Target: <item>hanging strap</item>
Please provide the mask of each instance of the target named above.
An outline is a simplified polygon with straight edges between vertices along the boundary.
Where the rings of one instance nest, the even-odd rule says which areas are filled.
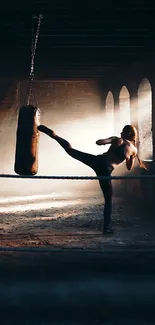
[[[34,42],[32,38],[31,58],[31,65],[30,69],[29,80],[28,93],[27,98],[26,105],[30,105],[30,101],[32,92],[32,85],[34,78],[34,64],[35,56],[37,45],[40,29],[41,21],[43,17],[42,13],[41,15],[40,13],[39,17],[34,17],[32,18],[36,18],[38,19],[38,23],[36,33],[35,39]],[[34,96],[34,100],[36,101],[35,94]]]

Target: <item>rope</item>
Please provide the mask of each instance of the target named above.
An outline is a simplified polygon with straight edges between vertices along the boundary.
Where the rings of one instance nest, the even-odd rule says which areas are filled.
[[[56,249],[52,247],[10,247],[0,246],[0,252],[14,252],[33,253],[55,253],[57,254],[77,252],[76,253],[88,254],[92,253],[96,255],[101,254],[103,255],[109,253],[116,254],[116,249],[115,251],[113,247],[110,251],[110,249],[105,249],[101,251],[99,250],[88,249],[84,250],[79,248],[73,248],[69,249],[65,248]],[[128,248],[127,250],[128,254],[132,254],[143,253],[141,254],[147,253],[147,257],[148,257],[148,253],[155,253],[155,248],[151,246],[152,247],[146,247],[142,246],[139,248]],[[119,246],[115,246],[117,247],[117,252],[122,253],[120,252],[124,253],[125,252],[124,248],[120,248]],[[103,235],[99,234],[99,235],[103,237]]]
[[[99,180],[97,179],[104,180],[117,180],[124,179],[128,180],[141,179],[155,179],[155,175],[141,175],[123,176],[98,176],[100,177],[94,176],[49,176],[51,175],[47,176],[39,175],[41,176],[21,175],[2,174],[0,174],[0,178],[7,178],[26,179],[54,179],[52,180],[60,179],[65,180],[63,179],[70,180]]]
[[[34,62],[35,56],[37,45],[40,29],[41,21],[43,17],[42,13],[41,15],[40,13],[39,17],[32,17],[34,18],[38,18],[38,23],[36,33],[35,39],[34,43],[32,38],[32,42],[31,57],[31,63],[29,79],[29,85],[28,89],[27,104],[25,105],[29,105],[30,103],[31,96],[32,90],[32,85],[34,78]],[[35,100],[35,96],[34,94],[34,98]]]

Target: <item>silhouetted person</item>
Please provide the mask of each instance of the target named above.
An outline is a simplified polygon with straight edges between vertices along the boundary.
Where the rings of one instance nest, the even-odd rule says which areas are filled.
[[[109,150],[105,153],[98,155],[94,155],[87,153],[79,151],[73,148],[69,142],[64,139],[60,137],[52,130],[43,125],[38,126],[38,130],[46,134],[57,141],[64,149],[70,156],[80,161],[94,170],[97,176],[110,176],[112,172],[118,165],[124,161],[126,161],[126,166],[128,170],[131,170],[134,164],[134,161],[137,155],[140,165],[145,168],[145,167],[140,160],[137,154],[136,141],[137,136],[137,132],[135,127],[131,125],[126,125],[123,129],[121,133],[121,138],[114,136],[104,139],[100,139],[96,141],[96,145],[102,145],[111,144]],[[111,179],[105,180],[99,179],[100,186],[105,200],[104,213],[104,219],[103,234],[109,234],[113,233],[111,225],[112,199],[112,186]]]

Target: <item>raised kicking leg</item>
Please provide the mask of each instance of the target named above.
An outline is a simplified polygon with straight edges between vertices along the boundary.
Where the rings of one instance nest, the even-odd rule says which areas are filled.
[[[95,169],[96,165],[96,156],[91,154],[80,151],[73,148],[72,147],[70,143],[66,140],[57,135],[54,131],[50,129],[43,125],[39,125],[41,126],[38,126],[38,130],[46,134],[50,137],[57,141],[69,155],[75,159],[80,161],[88,166],[93,169]]]

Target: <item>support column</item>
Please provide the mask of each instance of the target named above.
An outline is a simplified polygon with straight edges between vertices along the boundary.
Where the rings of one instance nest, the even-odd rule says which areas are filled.
[[[120,136],[120,131],[121,133],[120,126],[120,112],[119,97],[119,91],[115,90],[117,91],[113,91],[114,103],[114,128],[115,134],[116,136]]]
[[[138,127],[138,89],[132,89],[134,88],[130,89],[130,114],[131,124],[133,124],[137,129]]]
[[[131,86],[129,91],[130,93],[130,118],[131,124],[135,126],[137,130],[137,132],[138,134],[138,89],[136,85],[132,85],[132,88]],[[136,135],[138,135],[137,149],[138,148],[139,150],[139,134]]]
[[[100,96],[100,108],[101,112],[104,112],[105,108],[106,99],[108,91],[107,87],[103,80],[101,79],[99,80],[98,81],[98,89]]]
[[[101,95],[100,106],[102,112],[106,112],[105,111],[106,102],[107,92],[103,91]]]

